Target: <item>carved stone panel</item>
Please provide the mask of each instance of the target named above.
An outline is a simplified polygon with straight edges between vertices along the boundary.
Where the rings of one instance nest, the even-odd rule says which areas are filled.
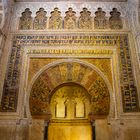
[[[91,14],[91,12],[86,9],[88,8],[83,8],[83,11],[80,12],[81,17],[80,15],[79,20],[79,28],[82,29],[92,29],[92,17],[90,16]]]
[[[49,29],[61,29],[62,27],[62,21],[61,12],[57,9],[59,8],[54,8],[54,11],[51,12],[51,17],[49,19]]]
[[[118,12],[117,8],[113,8],[111,12],[110,13],[111,17],[109,19],[109,25],[111,29],[122,29],[123,27],[123,25],[121,17],[120,18],[121,13],[119,12]]]
[[[47,17],[46,16],[47,12],[43,10],[45,9],[44,8],[40,8],[39,11],[36,12],[36,16],[34,20],[34,29],[41,30],[46,29],[47,21]]]
[[[29,8],[26,8],[24,12],[22,12],[22,16],[20,17],[19,28],[19,29],[23,30],[27,30],[32,28],[32,19],[31,15],[32,13]]]
[[[96,17],[95,15],[94,22],[94,28],[97,29],[103,29],[107,28],[107,20],[105,14],[106,16],[106,12],[102,11],[102,8],[98,8],[98,9],[95,13]]]
[[[68,11],[65,12],[66,16],[64,18],[64,28],[67,29],[75,29],[76,27],[76,12],[72,10],[74,9],[70,8],[69,7]]]

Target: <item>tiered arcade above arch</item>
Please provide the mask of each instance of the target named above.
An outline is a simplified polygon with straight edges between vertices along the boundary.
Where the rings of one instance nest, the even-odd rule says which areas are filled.
[[[77,17],[76,12],[70,7],[65,13],[65,17],[62,18],[61,13],[57,7],[51,12],[51,16],[49,17],[45,16],[47,15],[47,13],[44,8],[40,8],[39,11],[36,12],[36,15],[33,19],[32,14],[32,13],[29,8],[26,8],[24,12],[22,12],[22,16],[20,18],[19,25],[19,29],[22,30],[28,30],[32,29],[36,30],[57,29],[109,29],[107,28],[114,29],[123,29],[123,24],[122,20],[120,16],[122,14],[116,9],[118,8],[113,8],[111,12],[110,13],[110,17],[106,17],[106,12],[101,9],[103,8],[98,8],[98,9],[95,13],[95,17],[93,17],[92,18],[91,13],[87,8],[83,8],[83,9],[80,13],[80,17]]]

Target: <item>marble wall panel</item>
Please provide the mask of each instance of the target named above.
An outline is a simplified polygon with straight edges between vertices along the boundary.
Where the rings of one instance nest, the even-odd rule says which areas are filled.
[[[33,120],[31,126],[30,124],[29,133],[29,140],[44,140],[44,120]]]
[[[2,124],[0,124],[0,139],[3,140],[16,140],[16,124],[13,124],[12,120],[11,123],[6,123],[6,122]]]
[[[95,122],[95,126],[96,140],[104,140],[102,139],[107,140],[112,140],[110,139],[111,131],[110,127],[111,126],[107,125],[107,120],[101,119],[97,119]]]

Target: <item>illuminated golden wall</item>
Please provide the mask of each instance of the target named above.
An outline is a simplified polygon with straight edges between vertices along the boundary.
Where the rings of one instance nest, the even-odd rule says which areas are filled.
[[[89,123],[81,124],[79,123],[78,125],[74,124],[64,123],[58,123],[56,126],[56,123],[52,123],[49,125],[48,136],[48,140],[59,140],[57,139],[62,140],[92,140],[92,129],[90,124]]]
[[[52,119],[66,119],[64,120],[71,119],[87,119],[90,112],[90,108],[91,108],[90,104],[91,98],[89,97],[91,97],[83,87],[77,84],[67,83],[68,84],[64,84],[57,89],[52,96],[50,106],[52,115]]]

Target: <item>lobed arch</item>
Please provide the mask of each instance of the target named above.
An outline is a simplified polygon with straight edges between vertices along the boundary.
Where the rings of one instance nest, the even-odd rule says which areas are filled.
[[[31,119],[33,115],[30,107],[31,103],[30,105],[31,98],[33,91],[34,87],[36,83],[39,83],[39,79],[44,75],[47,73],[53,73],[54,75],[53,71],[55,68],[57,69],[62,66],[65,65],[65,69],[67,65],[67,71],[68,70],[70,71],[66,73],[68,77],[68,74],[72,74],[70,68],[68,68],[69,67],[76,65],[81,67],[81,69],[79,70],[85,69],[85,71],[88,71],[84,73],[84,74],[81,81],[77,81],[74,79],[64,79],[66,78],[65,76],[63,80],[61,75],[60,79],[62,79],[58,82],[55,77],[56,82],[55,80],[54,84],[55,83],[53,86],[51,85],[48,87],[50,88],[48,94],[48,99],[45,101],[49,103],[50,97],[52,96],[51,94],[54,89],[58,87],[62,84],[69,83],[73,83],[78,84],[85,88],[89,93],[92,92],[93,92],[91,86],[92,88],[93,81],[97,80],[95,79],[92,77],[96,75],[100,82],[101,80],[102,82],[108,91],[109,99],[109,111],[108,115],[111,116],[113,116],[114,110],[114,104],[115,106],[114,99],[114,94],[110,83],[106,76],[104,74],[100,69],[93,65],[89,63],[82,61],[78,59],[62,59],[64,60],[59,60],[49,64],[40,69],[32,79],[30,83],[29,84],[26,99],[26,109],[27,117]],[[78,73],[78,74],[76,77],[78,76],[79,78],[80,73]],[[52,76],[52,80],[54,77],[52,74],[50,77]],[[59,73],[57,70],[57,75],[59,75]],[[45,113],[50,114],[50,112],[47,112]],[[89,80],[89,78],[93,78],[93,79]],[[91,83],[88,82],[90,81]],[[71,77],[70,75],[69,77]]]

